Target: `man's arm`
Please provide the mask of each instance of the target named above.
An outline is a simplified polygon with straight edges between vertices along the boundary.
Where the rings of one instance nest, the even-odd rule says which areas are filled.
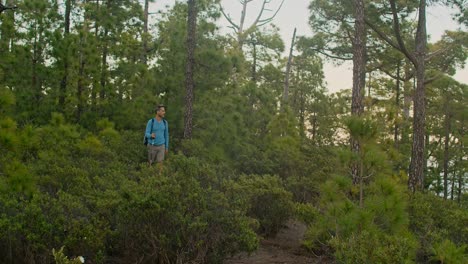
[[[169,147],[169,134],[168,123],[169,122],[165,121],[165,146],[166,152],[168,151]]]
[[[147,123],[146,130],[145,129],[145,134],[146,138],[151,139],[151,121],[150,119]]]

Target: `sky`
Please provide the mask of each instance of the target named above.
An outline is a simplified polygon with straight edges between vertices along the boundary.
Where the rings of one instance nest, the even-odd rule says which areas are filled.
[[[308,23],[310,12],[308,8],[310,0],[285,0],[282,7],[274,19],[272,23],[279,27],[282,38],[285,43],[285,52],[284,56],[286,56],[290,45],[294,28],[297,28],[297,36],[313,36],[314,33]],[[451,19],[451,10],[439,6],[427,8],[427,30],[430,37],[430,42],[435,42],[440,39],[445,30],[455,30],[460,26]],[[330,62],[324,62],[324,69],[325,79],[329,92],[335,92],[344,89],[352,88],[352,61],[338,66]],[[241,9],[241,5],[238,0],[221,0],[221,3],[226,13],[230,15],[233,20],[238,22],[240,19]],[[261,7],[262,0],[253,0],[248,6],[246,17],[246,23],[248,27],[255,19]],[[156,0],[156,2],[150,6],[150,12],[155,12],[162,9],[165,10],[169,6],[173,4],[176,0]],[[464,69],[459,69],[453,78],[468,85],[468,64]],[[223,33],[232,33],[232,29],[228,28],[229,23],[222,16],[218,22]],[[270,9],[275,10],[280,4],[282,0],[272,0],[269,5]],[[273,15],[273,10],[263,16],[266,17]]]

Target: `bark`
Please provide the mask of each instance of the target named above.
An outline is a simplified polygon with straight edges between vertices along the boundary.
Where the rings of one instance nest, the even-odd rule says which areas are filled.
[[[433,154],[429,153],[429,152],[427,148],[425,148],[424,159],[424,165],[423,172],[424,170],[424,175],[427,175],[429,171],[429,157]],[[424,138],[425,142],[425,146],[428,146],[430,142],[430,135],[429,131],[426,131],[425,134]]]
[[[359,116],[363,113],[363,96],[365,89],[365,82],[366,50],[366,29],[365,25],[364,0],[354,0],[355,32],[353,43],[353,79],[352,100],[351,111],[352,115]],[[362,184],[360,172],[361,171],[359,163],[356,162],[351,165],[351,171],[354,184]],[[361,147],[357,139],[351,138],[350,143],[352,152],[358,155],[360,152]]]
[[[447,98],[444,104],[445,115],[444,126],[444,149],[443,170],[444,192],[444,199],[448,199],[448,175],[449,149],[449,145],[450,123],[450,115],[448,111],[448,106],[449,102],[448,101],[449,99]]]
[[[292,61],[293,55],[294,46],[296,34],[296,27],[294,30],[290,48],[290,50],[287,64],[285,78],[284,84],[283,101],[284,104],[287,104],[288,100],[289,88],[289,80],[291,68]]]
[[[78,99],[77,106],[77,122],[81,121],[81,116],[83,112],[84,108],[83,92],[84,90],[83,80],[85,79],[84,72],[85,65],[85,61],[82,49],[80,53],[79,66],[79,74],[77,86],[77,101]]]
[[[451,194],[450,198],[453,202],[454,198],[454,192],[456,179],[455,170],[452,171],[451,184]]]
[[[242,10],[241,15],[239,26],[238,36],[238,40],[239,48],[242,50],[245,38],[243,30],[244,26],[247,9],[247,5],[249,1],[244,1]]]
[[[312,141],[315,145],[317,133],[317,114],[314,110],[312,118]]]
[[[300,126],[300,131],[301,139],[304,139],[305,137],[305,110],[306,112],[305,105],[305,100],[306,102],[305,96],[303,91],[301,91],[300,93],[300,97],[299,114],[299,120],[301,127]]]
[[[40,32],[35,32],[35,34],[33,44],[32,65],[31,87],[33,92],[35,103],[38,104],[42,95],[41,85],[40,82],[38,74],[38,64],[40,63],[42,54],[41,47],[42,40],[41,38],[42,32],[38,31]],[[36,26],[37,28],[37,23]]]
[[[66,92],[68,81],[69,67],[68,48],[70,28],[71,1],[72,0],[66,0],[65,5],[65,14],[64,37],[64,50],[63,63],[64,71],[60,85],[59,106],[62,112],[65,112],[65,102]]]
[[[107,38],[109,30],[107,28],[104,30],[104,34],[102,39],[103,43],[102,55],[101,66],[100,88],[100,100],[102,101],[106,98],[107,94],[106,92],[107,76],[107,67],[108,47],[108,43]]]
[[[401,64],[402,63],[398,62],[397,67],[396,90],[395,99],[396,108],[395,106],[396,112],[395,118],[394,133],[394,145],[397,150],[399,148],[399,144],[398,140],[399,136],[399,122],[398,117],[399,119],[400,99],[400,72]]]
[[[424,143],[425,127],[425,68],[426,46],[427,39],[426,28],[426,0],[420,0],[418,26],[416,36],[416,49],[414,54],[415,62],[417,84],[413,101],[414,105],[413,128],[413,140],[408,185],[410,190],[413,192],[422,190],[424,185],[425,141]]]
[[[83,94],[85,88],[83,82],[86,79],[85,72],[86,59],[85,54],[85,47],[87,43],[87,38],[89,31],[88,27],[89,23],[89,16],[86,12],[84,16],[84,21],[83,34],[81,35],[79,49],[80,49],[79,54],[79,64],[78,77],[76,94],[77,98],[77,109],[76,116],[77,122],[80,122],[82,113],[83,113],[85,104]],[[95,92],[93,88],[92,93]],[[92,101],[93,104],[96,101]],[[96,105],[92,105],[93,108]]]
[[[351,111],[353,115],[361,115],[363,112],[363,96],[365,89],[365,82],[366,50],[366,31],[364,19],[364,0],[354,0],[355,10],[355,35],[353,41],[353,81],[352,100],[352,104]]]
[[[460,154],[459,163],[461,167],[459,172],[458,173],[458,190],[457,201],[459,205],[461,202],[461,198],[464,185],[463,178],[466,171],[462,165],[463,164],[465,155],[464,154],[464,149],[463,140],[459,140]],[[464,119],[463,117],[461,121],[460,138],[464,138]]]
[[[184,135],[184,139],[192,139],[193,121],[193,111],[194,89],[194,69],[195,61],[196,31],[197,15],[196,4],[196,0],[188,0],[188,7],[187,30],[187,51],[186,74],[186,94],[185,98]]]
[[[143,42],[142,61],[145,65],[147,65],[147,61],[148,45],[148,38],[149,36],[148,31],[148,27],[149,7],[149,0],[145,0],[144,13],[144,29],[142,41]]]
[[[93,84],[91,92],[91,98],[92,110],[95,111],[97,110],[97,94],[99,90],[99,79],[97,75],[93,77]],[[99,16],[94,17],[95,24],[94,22],[94,36],[96,40],[97,38],[98,40],[100,23]],[[95,11],[98,15],[100,11],[100,0],[96,0],[96,9]],[[86,0],[87,4],[93,0]]]
[[[253,42],[252,45],[253,51],[253,55],[252,72],[252,81],[256,82],[257,80],[257,73],[256,69],[257,57],[257,47],[256,42]]]

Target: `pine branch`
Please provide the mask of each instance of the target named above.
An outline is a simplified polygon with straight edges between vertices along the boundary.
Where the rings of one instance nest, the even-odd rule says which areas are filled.
[[[416,67],[417,63],[416,59],[413,54],[408,51],[401,35],[401,31],[400,27],[399,18],[397,12],[395,0],[390,0],[391,7],[393,16],[393,20],[394,32],[396,36],[398,44],[400,48],[400,51],[404,53],[407,58],[408,58]]]
[[[236,33],[239,29],[239,26],[234,23],[230,17],[230,16],[225,13],[223,8],[222,8],[221,4],[219,4],[220,10],[221,11],[223,15],[231,25],[232,28],[235,29]]]
[[[3,5],[0,1],[0,15],[3,11],[8,10],[12,10],[17,9],[17,6],[11,6],[11,7]]]

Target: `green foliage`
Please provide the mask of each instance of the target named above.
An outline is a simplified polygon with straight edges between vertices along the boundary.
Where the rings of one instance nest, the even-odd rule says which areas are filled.
[[[223,193],[216,189],[217,180],[209,166],[203,164],[193,158],[175,155],[165,165],[163,172],[158,174],[157,170],[149,169],[142,170],[137,176],[141,184],[132,183],[123,187],[117,212],[117,217],[120,221],[117,227],[117,236],[120,252],[124,253],[123,257],[130,262],[145,256],[145,261],[153,262],[159,260],[169,263],[185,263],[190,262],[219,263],[227,256],[242,250],[250,252],[256,249],[258,241],[252,227],[252,221],[244,215],[246,208],[232,203]]]
[[[336,238],[332,239],[331,244],[335,249],[335,257],[339,263],[413,263],[414,255],[414,251],[412,250],[415,246],[415,242],[410,233],[393,235],[365,230],[361,231],[363,232],[354,233],[349,237],[345,239],[340,239]]]
[[[15,104],[15,98],[13,93],[9,90],[5,88],[1,87],[0,90],[0,111],[1,113],[5,113],[9,108]]]
[[[302,219],[306,219],[309,226],[304,243],[306,247],[318,252],[325,250],[332,249],[336,258],[343,263],[398,263],[411,262],[414,258],[417,242],[409,231],[404,193],[401,186],[397,183],[385,177],[379,178],[365,189],[366,197],[364,201],[364,207],[360,208],[348,197],[352,190],[352,184],[350,179],[346,177],[337,177],[323,184],[320,189],[320,199],[316,209],[305,206],[298,207],[298,213]]]
[[[436,250],[436,257],[444,257],[440,250],[444,248],[451,249],[451,253],[447,253],[448,255],[453,254],[457,256],[455,248],[462,248],[467,244],[468,238],[468,229],[466,224],[468,220],[468,213],[465,207],[460,207],[455,203],[451,201],[447,201],[431,194],[416,194],[411,201],[409,205],[410,219],[410,226],[412,231],[420,242],[420,246],[418,258],[422,260],[426,260],[434,253],[431,248]],[[451,242],[445,242],[446,239]]]
[[[260,227],[260,233],[267,236],[274,236],[291,216],[293,209],[292,197],[291,193],[284,189],[283,181],[278,176],[262,175],[264,176],[255,175],[243,175],[235,182],[231,182],[230,191],[233,200],[248,208],[248,215],[258,220]]]
[[[465,244],[459,247],[449,240],[446,239],[441,242],[434,245],[433,250],[434,256],[431,258],[434,260],[440,261],[440,263],[452,264],[459,263],[464,263],[468,262],[467,245]]]
[[[145,33],[142,1],[65,1],[71,4],[70,29],[65,31],[64,1],[28,0],[15,2],[19,7],[13,12],[3,12],[0,20],[0,263],[78,263],[76,256],[85,256],[89,263],[222,263],[225,258],[241,251],[252,252],[258,247],[260,235],[274,236],[294,213],[310,227],[304,245],[344,263],[403,263],[413,261],[419,239],[418,261],[466,262],[467,221],[466,206],[466,126],[466,85],[439,76],[443,73],[453,74],[456,68],[464,65],[466,33],[448,31],[439,42],[427,46],[432,52],[441,49],[442,57],[427,62],[429,79],[440,78],[427,86],[429,165],[426,184],[438,192],[442,189],[441,172],[444,149],[439,141],[449,123],[449,165],[454,193],[451,197],[460,199],[460,205],[428,195],[418,195],[409,201],[409,217],[406,195],[398,181],[405,181],[409,152],[410,122],[400,112],[411,106],[395,104],[395,82],[381,74],[396,75],[395,65],[401,62],[402,80],[413,74],[411,65],[369,34],[369,63],[379,66],[366,87],[366,119],[347,119],[348,131],[363,144],[358,157],[351,154],[340,120],[350,112],[350,93],[346,91],[328,96],[323,81],[323,63],[316,51],[349,59],[352,30],[352,7],[348,0],[311,1],[311,25],[317,34],[312,38],[298,40],[290,82],[290,105],[280,105],[284,82],[284,43],[276,26],[247,31],[243,50],[233,45],[231,37],[220,34],[216,20],[220,18],[219,0],[197,1],[198,9],[193,140],[183,140],[185,80],[187,4],[180,0],[166,11],[158,10],[160,19],[151,20]],[[154,115],[154,105],[166,103],[171,136],[170,152],[162,166],[147,168],[145,150],[140,141],[147,120]],[[391,22],[387,6],[380,1],[366,1],[368,19],[387,33]],[[364,198],[362,206],[356,203],[357,186],[351,184],[347,163],[357,158],[365,165]],[[399,1],[398,5],[404,38],[409,39],[414,26],[409,19],[417,3]],[[401,124],[400,142],[392,142],[393,127],[388,123]],[[400,98],[411,94],[411,82],[406,80]],[[391,176],[392,167],[400,177]]]
[[[350,134],[350,136],[363,143],[367,143],[375,139],[377,132],[377,127],[374,121],[373,121],[369,119],[364,119],[359,117],[353,116],[347,118],[344,123],[347,127]]]
[[[52,249],[52,254],[54,257],[55,263],[58,264],[79,264],[84,263],[84,258],[82,257],[77,257],[73,259],[69,259],[63,252],[64,248],[63,246],[61,249],[57,251],[54,249]]]

